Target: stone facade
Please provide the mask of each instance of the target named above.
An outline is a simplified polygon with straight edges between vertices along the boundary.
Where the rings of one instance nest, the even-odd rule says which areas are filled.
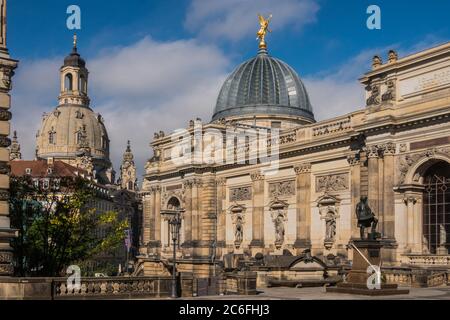
[[[152,145],[155,156],[147,163],[143,186],[144,220],[144,243],[140,250],[142,264],[156,265],[169,259],[172,250],[168,244],[168,224],[160,217],[160,210],[166,208],[170,196],[176,197],[184,210],[181,243],[177,252],[181,270],[208,277],[225,254],[241,254],[253,257],[258,253],[273,255],[281,254],[287,250],[295,256],[310,248],[312,255],[325,259],[329,256],[353,259],[346,246],[359,236],[355,212],[355,207],[361,196],[368,196],[370,206],[378,218],[382,239],[384,264],[393,266],[408,263],[412,254],[425,254],[423,228],[424,178],[432,165],[439,163],[450,169],[450,42],[403,58],[390,51],[388,62],[378,61],[374,69],[364,74],[360,81],[366,91],[367,106],[363,109],[335,118],[314,123],[299,122],[297,126],[283,126],[278,139],[269,138],[269,144],[278,143],[278,166],[275,172],[265,163],[254,161],[251,136],[243,147],[246,161],[239,163],[238,146],[225,145],[223,155],[235,155],[235,162],[231,164],[211,164],[204,161],[207,153],[196,153],[191,157],[198,162],[187,164],[177,163],[172,155],[182,137],[171,135],[156,135]],[[188,140],[207,149],[212,141],[206,132],[210,129],[224,134],[227,130],[244,131],[266,124],[255,120],[253,128],[245,116],[242,124],[234,114],[232,121],[226,119],[203,124],[192,121],[187,130]],[[181,186],[177,193],[162,197],[161,193],[171,185]]]
[[[13,274],[12,257],[11,247],[9,243],[11,238],[15,237],[15,231],[10,228],[10,220],[8,216],[9,212],[8,202],[9,196],[9,169],[8,165],[9,157],[9,152],[8,147],[12,144],[9,138],[11,113],[9,110],[11,106],[11,97],[9,93],[12,87],[12,77],[19,61],[11,59],[6,44],[6,0],[0,0],[0,78],[0,169],[0,261],[0,276],[7,276]]]

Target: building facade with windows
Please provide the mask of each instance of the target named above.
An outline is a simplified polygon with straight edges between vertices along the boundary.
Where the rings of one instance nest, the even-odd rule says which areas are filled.
[[[209,277],[224,265],[225,257],[231,255],[252,259],[263,256],[301,255],[309,251],[325,263],[347,263],[353,258],[347,245],[359,236],[355,208],[363,195],[368,197],[370,206],[379,220],[378,229],[382,236],[384,266],[440,264],[444,266],[450,264],[450,203],[450,42],[404,57],[398,57],[396,52],[390,50],[384,63],[378,55],[373,58],[371,69],[360,78],[361,88],[365,93],[367,103],[354,112],[316,123],[306,88],[297,74],[289,65],[271,56],[266,47],[261,47],[255,57],[243,63],[227,78],[219,94],[211,122],[192,120],[185,130],[178,130],[172,134],[156,133],[152,145],[154,156],[147,162],[143,185],[143,242],[139,252],[142,274],[168,274],[172,250],[169,223],[164,211],[178,209],[182,214],[181,237],[177,252],[178,271],[191,272],[199,276]]]

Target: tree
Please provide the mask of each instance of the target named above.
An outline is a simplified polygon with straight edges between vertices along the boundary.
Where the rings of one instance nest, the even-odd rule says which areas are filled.
[[[128,223],[126,220],[120,221],[117,212],[113,211],[100,212],[94,205],[98,199],[93,183],[79,177],[56,177],[33,179],[29,176],[19,177],[12,176],[11,180],[10,215],[12,228],[18,229],[19,236],[12,241],[15,257],[14,257],[16,276],[60,276],[67,266],[81,262],[91,258],[98,254],[114,250],[122,243]]]

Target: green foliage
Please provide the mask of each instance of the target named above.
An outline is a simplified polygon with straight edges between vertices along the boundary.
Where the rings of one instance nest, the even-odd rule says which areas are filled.
[[[113,211],[101,212],[94,207],[96,196],[94,190],[87,181],[80,178],[52,178],[49,185],[37,184],[29,177],[11,177],[11,186],[10,213],[12,227],[19,230],[19,237],[12,242],[15,254],[15,260],[16,274],[20,276],[57,276],[62,275],[66,267],[79,261],[83,261],[103,252],[112,251],[121,244],[127,227],[127,221],[119,221],[118,213]]]

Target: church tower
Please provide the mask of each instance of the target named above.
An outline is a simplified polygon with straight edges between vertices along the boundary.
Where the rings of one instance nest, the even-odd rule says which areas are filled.
[[[37,158],[63,161],[73,166],[79,167],[89,172],[102,184],[114,184],[114,173],[109,156],[109,147],[110,143],[102,115],[94,112],[90,105],[90,99],[88,95],[88,83],[89,73],[85,61],[78,52],[76,35],[75,34],[71,53],[64,58],[64,63],[60,69],[60,93],[58,97],[58,105],[52,112],[44,114],[41,127],[36,136],[36,150]]]
[[[10,161],[17,160],[21,160],[22,158],[21,151],[21,147],[19,141],[18,143],[17,133],[18,132],[14,131],[13,139],[10,148]]]
[[[126,150],[123,155],[122,164],[120,168],[120,178],[119,183],[121,188],[131,191],[137,191],[137,177],[136,166],[134,162],[134,156],[131,150],[130,141],[128,141]]]

